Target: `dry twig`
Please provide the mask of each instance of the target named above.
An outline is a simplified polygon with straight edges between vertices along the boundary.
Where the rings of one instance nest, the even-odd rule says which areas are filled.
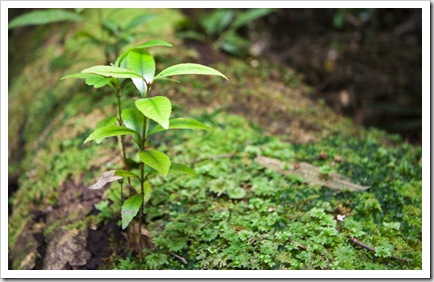
[[[175,254],[171,252],[169,252],[169,253],[181,261],[182,263],[186,265],[188,264],[187,260],[183,257]]]
[[[376,250],[372,247],[365,244],[358,240],[357,238],[353,237],[352,239],[351,237],[351,242],[352,242],[374,253],[376,253]],[[410,260],[398,257],[392,256],[389,257],[393,259],[408,263],[410,262]]]

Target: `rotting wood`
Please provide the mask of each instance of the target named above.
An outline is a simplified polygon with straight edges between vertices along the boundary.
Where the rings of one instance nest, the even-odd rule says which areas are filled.
[[[351,180],[341,175],[336,173],[332,173],[326,178],[322,177],[321,173],[318,167],[316,167],[308,163],[302,162],[286,163],[282,162],[281,160],[258,155],[255,159],[257,163],[265,167],[284,175],[295,175],[301,177],[308,183],[311,185],[319,185],[327,187],[334,190],[340,190],[363,191],[369,188],[369,187],[356,184],[352,183]],[[286,166],[286,169],[283,169],[285,163]]]

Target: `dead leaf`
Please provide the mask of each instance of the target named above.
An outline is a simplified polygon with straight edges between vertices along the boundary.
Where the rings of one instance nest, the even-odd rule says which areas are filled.
[[[255,160],[258,164],[282,174],[286,175],[290,174],[295,175],[302,177],[305,181],[311,185],[319,185],[327,187],[331,189],[338,190],[344,190],[348,189],[354,191],[362,191],[368,189],[369,187],[359,185],[351,182],[351,180],[341,175],[336,173],[332,173],[326,180],[321,175],[319,168],[312,165],[308,163],[302,162],[295,163],[286,165],[289,169],[284,170],[282,167],[283,164],[281,160],[258,155]]]
[[[104,172],[100,177],[96,183],[88,188],[94,190],[103,188],[105,184],[124,178],[120,176],[115,176],[115,174],[116,170],[109,170],[111,171]]]

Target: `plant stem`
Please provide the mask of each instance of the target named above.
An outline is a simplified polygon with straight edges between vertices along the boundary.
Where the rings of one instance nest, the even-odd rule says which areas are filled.
[[[122,118],[121,96],[122,95],[120,86],[119,83],[116,87],[117,107],[117,119],[120,126],[124,125]],[[123,136],[118,136],[118,139],[121,147],[121,151],[125,169],[129,170],[128,169],[128,168],[125,145],[124,141]],[[131,186],[131,181],[129,177],[127,178],[128,184],[128,188],[132,187]],[[121,206],[123,202],[123,189],[121,189],[121,201],[122,199]]]
[[[139,260],[141,263],[143,258],[142,255],[142,239],[141,232],[142,222],[142,218],[144,211],[144,184],[146,180],[144,172],[145,166],[146,165],[142,162],[141,161],[140,172],[141,191],[142,197],[142,204],[138,211],[140,211],[139,216]],[[148,120],[146,116],[144,116],[143,131],[141,138],[141,144],[140,148],[142,152],[143,150],[144,152],[147,139],[147,128]],[[146,97],[148,96],[150,90],[150,86],[148,84],[147,91],[145,98]]]
[[[139,257],[140,263],[142,260],[142,241],[141,232],[142,222],[142,218],[144,211],[144,204],[143,200],[142,200],[142,204],[139,210]],[[140,174],[141,189],[142,199],[145,199],[144,198],[144,184],[146,180],[144,172],[145,166],[146,165],[142,162],[140,167],[140,171],[141,175]],[[141,151],[145,150],[146,139],[147,123],[147,119],[145,116],[144,118],[143,133],[141,147]]]
[[[122,114],[121,105],[121,91],[120,86],[117,86],[116,90],[117,104],[117,119],[120,126],[123,126]],[[127,168],[127,160],[126,156],[125,145],[122,136],[120,136],[120,140],[121,146],[122,155],[125,167]]]
[[[143,201],[141,207],[139,210],[139,229],[138,233],[139,241],[139,260],[141,263],[143,258],[142,255],[142,241],[141,234],[142,220],[142,216],[143,212],[141,208],[143,207]],[[141,192],[143,198],[144,192],[144,163],[142,162],[140,167],[141,173],[140,179],[141,185]]]

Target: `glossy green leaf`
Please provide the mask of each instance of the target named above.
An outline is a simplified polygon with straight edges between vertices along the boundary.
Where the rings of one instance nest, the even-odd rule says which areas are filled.
[[[169,127],[168,129],[195,129],[206,130],[210,130],[210,128],[202,123],[192,118],[175,118],[169,120]],[[161,125],[157,125],[149,132],[148,136],[149,135],[162,131],[167,130],[167,129],[164,129]]]
[[[116,60],[114,65],[118,67],[126,68],[126,61],[125,59],[129,53],[132,49],[131,48],[127,50],[120,55]]]
[[[117,119],[116,117],[108,117],[104,119],[100,121],[99,121],[95,127],[95,131],[104,127],[115,125],[116,125]],[[101,143],[103,139],[95,139],[96,143],[99,144]]]
[[[145,150],[147,151],[140,152],[139,155],[140,160],[144,163],[162,174],[162,175],[167,176],[169,169],[171,165],[171,162],[168,156],[161,152],[156,150]]]
[[[124,67],[126,66],[126,62],[125,59],[132,50],[137,49],[153,47],[157,47],[161,46],[168,47],[172,47],[173,45],[165,41],[161,40],[149,40],[151,41],[147,41],[133,48],[131,48],[122,53],[117,59],[115,65]]]
[[[122,178],[129,177],[134,177],[138,179],[140,179],[138,175],[135,174],[125,170],[116,170],[114,174],[115,176],[124,177]]]
[[[66,75],[60,79],[62,80],[68,78],[82,78],[86,79],[86,84],[94,87],[97,88],[103,87],[105,85],[109,84],[111,79],[110,77],[105,77],[97,74],[91,73],[72,73],[74,74]]]
[[[61,80],[67,79],[70,78],[75,78],[84,79],[91,78],[97,75],[90,73],[75,73],[73,74],[67,75],[62,77]]]
[[[168,174],[187,174],[196,175],[196,173],[194,170],[187,166],[183,164],[177,163],[171,163]],[[149,172],[148,170],[149,175],[156,175],[158,172],[155,170],[151,168],[150,168]]]
[[[210,67],[204,66],[199,64],[189,63],[185,63],[183,64],[179,64],[171,66],[162,71],[156,76],[155,75],[155,80],[165,77],[169,76],[182,75],[188,74],[207,75],[213,75],[220,76],[226,79],[227,81],[227,77],[220,72]]]
[[[143,201],[143,195],[141,194],[137,194],[130,197],[123,203],[121,212],[122,224],[122,229],[125,229],[129,224],[137,213],[142,205]]]
[[[112,78],[108,77],[98,76],[100,75],[96,75],[93,77],[87,78],[85,81],[86,84],[94,87],[95,88],[99,88],[109,84]]]
[[[144,172],[145,176],[148,175],[155,175],[159,173],[154,169],[149,166],[146,166]]]
[[[126,127],[133,130],[138,133],[138,134],[134,136],[134,140],[136,144],[140,147],[141,145],[141,141],[144,135],[143,134],[144,121],[145,117],[144,116],[138,109],[134,108],[129,108],[122,110],[122,119]]]
[[[73,12],[61,9],[46,9],[40,10],[33,11],[17,17],[12,20],[8,25],[8,29],[14,28],[19,26],[32,25],[39,25],[57,22],[66,21],[81,21],[83,18],[79,15]]]
[[[104,86],[111,82],[111,78],[109,77],[105,77],[97,74],[89,73],[77,73],[73,74],[67,75],[61,78],[61,80],[69,78],[76,78],[85,79],[85,83],[88,85],[93,86],[96,88],[99,88]]]
[[[132,71],[141,75],[141,78],[132,78],[133,83],[142,95],[142,96],[146,96],[148,86],[152,84],[154,78],[156,65],[154,60],[151,54],[144,48],[140,49],[135,49],[131,50],[125,58],[126,62],[126,68]]]
[[[144,195],[143,204],[145,204],[150,200],[152,193],[152,189],[151,185],[147,180],[144,184]]]
[[[173,45],[172,44],[162,40],[149,40],[135,47],[136,49],[139,48],[145,48],[162,46],[167,47],[173,47]]]
[[[168,98],[161,96],[155,96],[155,97],[140,99],[135,101],[136,107],[147,117],[155,121],[160,124],[163,128],[168,129],[169,127],[169,120],[172,108],[170,100]]]
[[[117,119],[116,117],[107,117],[98,122],[96,126],[95,127],[95,131],[102,128],[109,126],[111,126],[116,125]]]
[[[128,128],[121,126],[115,125],[110,126],[104,127],[94,131],[84,142],[85,143],[86,143],[93,140],[102,139],[108,137],[124,135],[133,134],[137,134],[137,132]]]
[[[86,69],[81,72],[84,73],[91,73],[100,75],[108,77],[125,78],[143,78],[140,74],[130,70],[124,68],[114,67],[116,66],[97,65],[99,66],[94,66]]]
[[[165,82],[164,81],[177,83],[181,83],[180,81],[175,79],[164,77],[165,78],[161,78],[159,79],[160,83],[161,81]]]
[[[169,174],[178,174],[182,173],[195,175],[196,173],[194,170],[187,166],[183,164],[177,163],[172,163],[169,170]]]

